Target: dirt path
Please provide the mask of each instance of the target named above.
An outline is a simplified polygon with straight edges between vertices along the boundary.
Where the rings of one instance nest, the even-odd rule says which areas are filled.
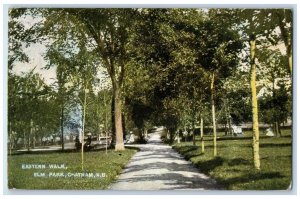
[[[135,154],[116,181],[110,188],[112,190],[172,190],[185,189],[212,190],[221,189],[214,180],[203,174],[191,164],[191,162],[185,160],[185,159],[169,146],[162,143],[159,132],[159,130],[151,135],[148,143],[144,145],[133,145],[140,148],[141,150]]]

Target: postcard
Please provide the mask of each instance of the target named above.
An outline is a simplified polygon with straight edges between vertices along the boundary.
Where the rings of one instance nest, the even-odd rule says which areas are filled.
[[[191,190],[195,191],[254,190],[291,190],[293,186],[292,148],[293,138],[292,123],[293,113],[292,79],[293,75],[293,43],[294,9],[290,8],[160,8],[138,7],[129,8],[73,7],[30,7],[10,6],[8,10],[7,105],[7,186],[9,190],[122,190],[126,191],[147,190]]]

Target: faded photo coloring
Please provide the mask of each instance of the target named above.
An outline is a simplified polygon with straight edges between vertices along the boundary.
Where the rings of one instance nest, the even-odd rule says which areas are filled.
[[[283,8],[270,9],[214,8],[31,8],[9,7],[8,14],[7,112],[7,189],[38,190],[170,190],[217,191],[232,190],[291,190],[293,186],[292,163],[293,156],[292,145],[293,134],[292,130],[293,18],[293,9]]]

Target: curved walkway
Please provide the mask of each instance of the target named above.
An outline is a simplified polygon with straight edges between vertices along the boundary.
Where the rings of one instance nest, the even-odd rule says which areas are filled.
[[[211,190],[222,189],[215,181],[204,174],[200,173],[198,169],[193,166],[191,162],[185,160],[185,159],[169,146],[162,143],[159,132],[159,130],[151,135],[147,144],[141,145],[131,145],[142,149],[135,154],[116,181],[110,187],[111,190],[183,190],[195,189],[200,190]]]

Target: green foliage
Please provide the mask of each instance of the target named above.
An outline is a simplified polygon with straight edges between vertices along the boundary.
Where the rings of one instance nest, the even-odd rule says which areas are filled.
[[[282,123],[286,121],[287,119],[291,117],[291,95],[287,94],[290,92],[286,89],[284,84],[279,84],[279,89],[275,90],[273,90],[274,94],[275,95],[265,95],[260,101],[261,116],[262,120],[266,123],[271,124],[277,121],[277,122]]]
[[[102,90],[95,94],[92,91],[89,95],[87,108],[86,113],[86,127],[85,127],[87,131],[92,133],[95,134],[103,133],[103,131],[109,131],[110,128],[111,130],[111,119],[110,121],[111,115],[110,107],[111,101],[111,91],[107,90]]]

